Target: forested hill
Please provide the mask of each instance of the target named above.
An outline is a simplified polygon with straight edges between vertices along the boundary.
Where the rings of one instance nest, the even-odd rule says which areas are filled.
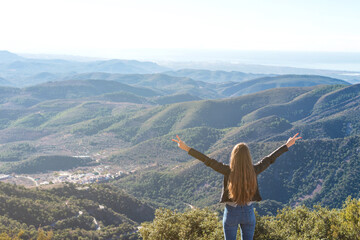
[[[37,228],[41,227],[45,231],[53,231],[54,239],[110,239],[115,237],[117,239],[130,239],[132,234],[136,232],[138,225],[142,222],[152,220],[154,216],[154,209],[148,205],[112,187],[103,185],[83,186],[67,185],[46,190],[38,189],[28,189],[8,184],[0,183],[0,229],[12,233],[22,232],[22,239],[33,239],[37,233]]]

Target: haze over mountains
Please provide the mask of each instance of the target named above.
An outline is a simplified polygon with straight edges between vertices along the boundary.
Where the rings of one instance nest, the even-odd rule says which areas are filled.
[[[24,58],[12,53],[5,51],[0,51],[0,72],[1,76],[14,84],[13,85],[18,86],[31,85],[52,80],[58,80],[65,76],[71,75],[75,73],[90,72],[98,72],[123,73],[149,73],[166,71],[168,68],[163,67],[151,62],[141,62],[133,60],[110,60],[104,61],[84,62],[68,61],[59,59],[49,60]]]
[[[256,207],[261,214],[272,214],[285,205],[291,206],[320,204],[331,207],[339,207],[348,196],[359,198],[360,188],[360,86],[335,77],[305,74],[251,73],[187,69],[175,70],[152,63],[122,60],[87,62],[76,62],[60,60],[40,60],[28,59],[6,52],[0,52],[0,173],[8,175],[49,173],[97,165],[117,166],[129,174],[108,184],[108,193],[110,197],[122,198],[122,190],[146,203],[141,203],[132,197],[124,196],[130,204],[146,210],[143,219],[136,219],[123,208],[119,209],[101,197],[97,188],[79,190],[73,185],[40,193],[14,188],[19,193],[16,197],[19,203],[31,201],[31,197],[24,200],[21,195],[41,197],[42,193],[46,198],[66,202],[73,192],[74,202],[65,218],[61,218],[56,215],[42,215],[46,220],[42,225],[51,229],[51,222],[47,219],[64,220],[59,230],[65,229],[79,217],[73,218],[77,210],[86,211],[86,217],[76,224],[87,231],[94,231],[91,221],[95,218],[101,220],[100,226],[119,231],[109,225],[123,223],[128,225],[123,234],[130,234],[138,223],[153,217],[153,208],[164,206],[168,208],[185,209],[189,204],[199,207],[209,206],[217,210],[221,189],[221,176],[180,150],[171,140],[177,134],[183,138],[187,144],[227,164],[232,146],[239,142],[248,142],[255,162],[285,142],[289,136],[299,131],[303,139],[277,160],[275,164],[259,176],[259,183],[264,201]],[[11,204],[9,186],[1,186],[0,197],[7,199],[6,204]],[[97,202],[104,206],[112,217],[108,220],[96,206]],[[34,224],[18,216],[8,214],[9,218],[19,223]],[[73,156],[87,156],[87,160],[80,160]],[[1,214],[5,215],[8,205],[4,205]]]
[[[10,86],[22,87],[50,81],[57,81],[67,79],[71,79],[74,74],[101,72],[107,73],[138,74],[164,73],[168,75],[180,77],[188,77],[197,80],[209,82],[243,81],[265,76],[272,76],[276,74],[294,74],[321,75],[344,80],[353,83],[360,82],[360,75],[356,72],[346,71],[324,70],[294,68],[274,66],[243,64],[230,64],[222,62],[215,63],[205,62],[170,63],[165,67],[152,62],[142,62],[134,60],[102,60],[81,62],[72,60],[52,59],[39,59],[22,57],[13,53],[6,51],[0,51],[0,84]],[[207,70],[212,68],[212,71]]]

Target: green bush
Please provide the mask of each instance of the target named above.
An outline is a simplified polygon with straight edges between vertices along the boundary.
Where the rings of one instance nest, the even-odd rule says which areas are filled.
[[[346,201],[342,209],[330,209],[315,205],[313,211],[304,206],[300,206],[293,209],[287,207],[278,212],[277,216],[271,217],[269,216],[261,217],[257,215],[257,222],[254,239],[265,240],[289,240],[304,239],[302,240],[340,239],[353,240],[360,239],[360,200],[352,199],[349,197]]]
[[[160,239],[173,240],[181,239],[194,240],[202,239],[206,240],[217,239],[221,239],[223,235],[221,225],[216,214],[206,209],[189,210],[183,213],[166,209],[158,209],[155,214],[155,218],[153,222],[149,222],[141,224],[140,234],[144,240],[156,240]]]

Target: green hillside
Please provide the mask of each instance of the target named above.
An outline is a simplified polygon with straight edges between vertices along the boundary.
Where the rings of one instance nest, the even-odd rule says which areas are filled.
[[[124,149],[117,152],[110,157],[109,161],[120,165],[125,164],[131,164],[138,163],[146,165],[154,164],[163,165],[176,164],[180,162],[188,161],[187,153],[183,152],[178,152],[176,146],[170,141],[176,133],[183,135],[188,142],[193,144],[197,149],[205,151],[213,144],[225,134],[226,130],[222,130],[205,127],[196,127],[173,132],[171,132],[163,136],[150,139],[139,143],[129,148]]]
[[[214,128],[225,128],[241,126],[244,116],[256,110],[261,106],[266,106],[270,102],[274,104],[286,103],[295,97],[307,92],[312,88],[289,88],[287,89],[275,89],[264,92],[231,99],[200,101],[173,104],[168,106],[160,107],[150,111],[145,111],[137,114],[131,117],[118,124],[117,129],[129,128],[130,125],[133,132],[125,134],[128,138],[132,136],[131,140],[138,142],[167,134],[172,131],[202,126]]]
[[[32,145],[28,143],[14,143],[12,144],[4,144],[0,145],[0,162],[14,162],[23,160],[27,158],[26,156],[28,156],[37,152],[37,148]]]
[[[113,106],[101,103],[102,102],[86,102],[73,108],[64,111],[58,114],[46,123],[43,127],[66,126],[85,121],[94,118],[98,116],[106,116],[111,114]]]
[[[187,93],[183,94],[177,94],[165,96],[157,97],[153,98],[152,101],[154,101],[156,103],[161,105],[170,104],[182,102],[194,101],[201,100],[201,98]]]
[[[116,237],[116,239],[128,239],[132,234],[136,240],[134,233],[139,223],[153,219],[154,211],[150,206],[112,187],[104,185],[94,185],[86,187],[82,187],[73,185],[67,185],[46,190],[36,189],[28,189],[13,185],[0,183],[0,230],[7,232],[11,229],[16,232],[23,231],[23,236],[36,236],[38,226],[47,231],[53,231],[53,239],[75,239],[79,238],[92,239],[100,239]]]
[[[331,93],[335,91],[344,87],[343,85],[332,85],[330,86],[320,86],[313,89],[305,93],[295,97],[290,101],[282,103],[273,104],[269,104],[263,107],[261,107],[247,115],[243,119],[244,122],[251,122],[257,119],[273,115],[276,115],[284,118],[291,122],[297,121],[307,117],[318,107],[317,101],[326,94]],[[353,89],[353,86],[349,87]]]
[[[42,173],[52,171],[58,171],[72,169],[78,167],[82,167],[92,165],[97,165],[92,159],[86,158],[87,159],[67,156],[39,156],[28,160],[15,163],[11,163],[3,166],[1,172],[10,174],[12,173],[21,174],[25,174]],[[2,158],[7,161],[12,159]]]
[[[124,102],[141,104],[144,103],[148,103],[148,99],[132,93],[124,91],[119,91],[121,92],[108,93],[101,95],[95,98],[98,100],[108,101],[113,102]]]

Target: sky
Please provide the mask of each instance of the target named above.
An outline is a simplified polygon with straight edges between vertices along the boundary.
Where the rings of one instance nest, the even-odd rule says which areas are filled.
[[[64,54],[98,57],[116,57],[123,52],[146,50],[157,50],[166,51],[170,49],[205,50],[285,51],[360,52],[360,0],[217,0],[51,0],[15,0],[7,1],[1,0],[0,5],[0,49],[18,53]]]

